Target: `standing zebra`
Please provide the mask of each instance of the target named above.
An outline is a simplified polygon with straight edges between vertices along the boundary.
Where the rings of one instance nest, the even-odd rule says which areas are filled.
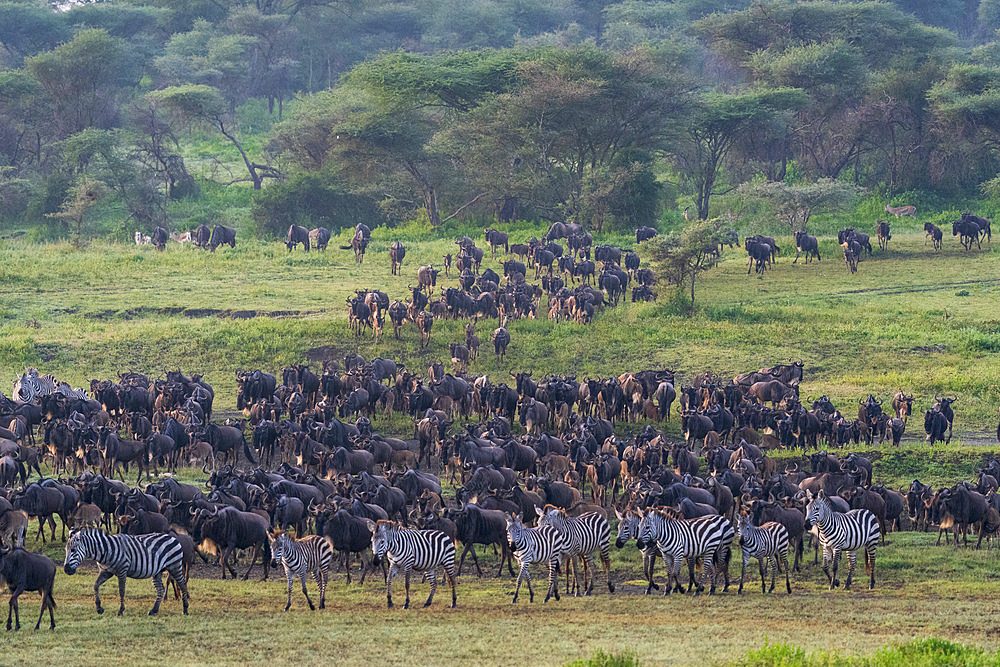
[[[24,373],[14,382],[12,395],[15,400],[27,403],[33,403],[37,397],[50,394],[54,392],[58,384],[54,376],[48,374],[40,375],[37,369],[31,368]]]
[[[442,565],[452,589],[452,609],[457,605],[455,575],[455,543],[449,536],[439,530],[423,530],[403,529],[395,522],[381,519],[377,524],[368,518],[367,525],[372,534],[373,566],[378,566],[384,557],[389,561],[390,568],[387,580],[387,604],[389,608],[393,607],[391,591],[392,581],[399,569],[403,569],[405,579],[406,599],[403,609],[408,609],[410,601],[410,579],[413,572],[425,572],[431,587],[429,597],[423,606],[428,607],[432,602],[437,586],[435,569]]]
[[[787,530],[782,524],[775,522],[767,522],[758,527],[754,526],[747,515],[740,513],[738,517],[739,544],[742,552],[742,565],[740,583],[738,594],[742,594],[748,561],[754,557],[758,559],[763,594],[766,586],[766,565],[770,563],[771,573],[771,586],[767,592],[773,592],[775,584],[775,575],[778,561],[782,565],[785,575],[787,592],[791,594],[788,563],[789,536]]]
[[[567,564],[567,595],[569,591],[568,562],[578,557],[583,561],[585,595],[590,595],[593,589],[595,575],[593,557],[593,553],[599,550],[601,560],[608,577],[608,591],[614,593],[614,586],[610,578],[610,526],[607,520],[602,514],[594,512],[585,513],[577,517],[567,517],[566,511],[547,504],[544,509],[534,507],[539,517],[538,526],[551,526],[559,532],[563,540],[563,555]],[[575,596],[581,595],[575,562],[573,566]],[[587,580],[589,572],[589,586]]]
[[[184,615],[188,614],[189,595],[183,565],[183,549],[181,544],[173,535],[156,533],[137,536],[122,534],[112,535],[95,528],[84,528],[71,531],[67,542],[64,569],[67,575],[73,575],[84,559],[91,558],[97,561],[101,569],[94,586],[96,608],[99,615],[104,613],[99,594],[100,587],[113,576],[118,576],[120,599],[119,616],[123,615],[126,578],[144,579],[152,577],[157,599],[148,615],[155,615],[165,595],[165,588],[161,579],[163,571],[168,571],[181,589]]]
[[[715,515],[682,520],[673,509],[648,510],[639,525],[637,543],[642,548],[644,544],[655,543],[668,568],[668,580],[664,595],[672,593],[671,579],[678,592],[684,592],[679,580],[681,563],[684,558],[689,558],[689,566],[693,569],[696,559],[703,559],[702,575],[710,581],[710,594],[714,594],[716,587],[716,571],[720,568],[726,573],[726,586],[724,590],[728,589],[728,565],[732,542],[735,532],[731,523],[723,517]],[[696,596],[704,589],[704,584],[695,582],[692,573],[692,579]]]
[[[815,497],[807,491],[808,502],[805,526],[807,531],[814,525],[818,530],[821,544],[824,550],[823,569],[829,580],[831,590],[840,584],[836,576],[842,551],[847,551],[849,562],[849,571],[844,590],[849,590],[856,565],[856,551],[861,548],[865,548],[865,558],[866,570],[870,575],[870,590],[875,586],[875,551],[880,538],[879,522],[871,511],[864,509],[857,509],[844,513],[835,511],[822,489]],[[829,567],[832,560],[832,573]]]
[[[519,570],[515,592],[512,603],[517,602],[522,581],[527,581],[529,592],[529,601],[533,603],[533,591],[530,580],[529,565],[533,563],[544,563],[548,565],[549,573],[549,586],[545,599],[546,603],[554,594],[556,601],[560,599],[557,582],[557,574],[562,553],[563,538],[553,526],[542,526],[535,528],[527,528],[522,524],[523,514],[513,515],[506,516],[508,540],[515,557],[519,563]]]
[[[316,610],[306,590],[306,579],[309,572],[314,575],[320,591],[320,609],[324,609],[327,583],[330,578],[334,554],[331,546],[326,538],[316,535],[309,535],[299,539],[294,539],[285,531],[275,531],[269,535],[272,555],[271,566],[275,567],[280,563],[284,566],[288,585],[288,595],[285,611],[289,611],[291,604],[293,582],[296,576],[300,578],[304,595],[311,610]]]
[[[638,528],[642,515],[633,510],[626,510],[624,516],[616,507],[615,511],[619,521],[616,543],[616,547],[620,549],[624,547],[630,539],[638,537]],[[643,556],[643,574],[647,577],[648,585],[645,594],[649,595],[653,589],[659,590],[659,585],[654,582],[652,574],[654,569],[657,552],[655,544],[650,543],[643,545],[640,550]]]

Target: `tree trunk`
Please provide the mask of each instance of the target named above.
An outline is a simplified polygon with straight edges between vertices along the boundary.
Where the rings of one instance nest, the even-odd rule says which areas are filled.
[[[693,306],[695,299],[695,283],[697,272],[692,270],[691,277],[691,300]]]
[[[440,213],[438,209],[436,190],[431,186],[425,184],[423,191],[424,205],[431,223],[433,227],[437,227],[441,225]]]

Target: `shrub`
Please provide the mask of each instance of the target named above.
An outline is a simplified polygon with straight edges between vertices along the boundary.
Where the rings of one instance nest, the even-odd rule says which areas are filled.
[[[626,651],[618,653],[609,654],[601,650],[588,659],[581,659],[567,663],[567,667],[639,667],[640,663],[638,659],[632,651]]]
[[[290,224],[300,224],[310,228],[322,226],[327,228],[336,236],[340,229],[362,223],[372,228],[385,223],[384,216],[375,202],[369,198],[344,192],[331,184],[329,178],[319,173],[300,174],[285,182],[274,184],[253,194],[252,213],[259,235],[272,238],[284,236]]]

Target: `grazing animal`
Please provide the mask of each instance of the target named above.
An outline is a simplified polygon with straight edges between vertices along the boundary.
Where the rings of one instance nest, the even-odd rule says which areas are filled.
[[[455,576],[455,542],[446,534],[437,530],[421,530],[404,529],[394,522],[381,519],[377,524],[368,518],[367,523],[372,535],[373,564],[377,566],[383,559],[389,560],[390,568],[386,583],[387,607],[393,608],[391,588],[394,577],[401,568],[404,574],[406,593],[406,598],[403,608],[408,610],[410,599],[410,579],[414,571],[425,573],[431,587],[430,594],[423,607],[429,606],[432,602],[437,586],[435,569],[442,566],[452,589],[452,609],[457,603]]]
[[[309,230],[303,226],[293,224],[289,227],[286,238],[286,246],[290,253],[298,244],[302,244],[305,252],[309,252],[310,248],[310,237]]]
[[[356,230],[350,245],[341,245],[339,249],[348,250],[353,250],[355,257],[355,261],[359,264],[363,263],[363,258],[370,241],[369,235],[365,234],[360,225]]]
[[[402,262],[405,257],[406,250],[403,244],[399,241],[395,241],[390,245],[389,254],[390,252],[391,272],[392,275],[398,275],[401,268]]]
[[[554,594],[556,601],[560,599],[558,588],[557,577],[564,542],[563,538],[553,526],[541,526],[533,528],[525,527],[522,522],[524,514],[506,516],[508,542],[519,564],[519,570],[512,604],[517,602],[522,582],[526,581],[529,589],[529,602],[533,602],[533,592],[530,579],[529,565],[535,563],[545,563],[548,567],[548,590],[544,601],[547,602]]]
[[[788,561],[789,535],[787,529],[779,522],[767,522],[758,527],[752,524],[749,517],[742,513],[738,517],[739,544],[742,554],[742,565],[740,583],[738,594],[742,594],[746,570],[750,558],[757,558],[761,577],[762,593],[773,592],[775,584],[775,574],[779,561],[785,574],[787,593],[791,593]],[[769,563],[771,570],[771,586],[766,592],[766,570]]]
[[[221,245],[228,245],[235,249],[236,231],[234,228],[218,225],[212,230],[209,246],[212,253]]]
[[[11,631],[11,612],[15,619],[15,631],[20,630],[18,597],[26,591],[38,591],[41,596],[41,611],[34,630],[39,629],[45,610],[49,609],[50,619],[50,630],[55,628],[54,613],[56,606],[53,596],[53,587],[56,570],[56,565],[48,556],[27,551],[21,548],[0,548],[0,577],[7,585],[11,593],[6,630]]]
[[[891,240],[890,225],[889,223],[878,219],[876,223],[875,229],[880,250],[884,251],[886,250],[888,241]]]
[[[726,589],[728,589],[728,561],[735,532],[731,523],[722,516],[706,516],[693,519],[684,519],[671,509],[662,510],[650,509],[643,516],[638,528],[637,543],[641,550],[644,545],[654,543],[660,552],[668,571],[668,581],[663,595],[668,595],[674,590],[680,592],[684,590],[680,582],[680,569],[682,561],[687,558],[693,567],[694,560],[704,558],[702,576],[710,582],[710,594],[714,594],[716,587],[716,569],[721,568],[726,572]],[[704,588],[704,584],[699,582],[693,587],[697,596]]]
[[[568,517],[565,510],[549,505],[544,508],[534,507],[539,517],[538,526],[552,526],[561,536],[563,541],[562,550],[564,559],[568,562],[578,557],[584,562],[584,596],[592,593],[595,576],[594,570],[593,553],[598,550],[603,565],[608,577],[608,591],[614,593],[614,587],[610,577],[610,526],[605,516],[596,512],[589,512],[573,517]],[[577,579],[577,571],[574,565],[574,588],[576,596],[580,596],[580,588]],[[567,568],[567,592],[569,585]],[[588,571],[590,579],[589,586],[587,581]]]
[[[509,332],[503,327],[498,327],[493,333],[491,338],[495,348],[495,352],[498,362],[502,362],[505,356],[511,340]]]
[[[930,222],[925,222],[924,228],[925,232],[925,247],[928,238],[932,239],[933,248],[936,250],[941,250],[943,239],[943,233],[940,228]]]
[[[795,231],[795,239],[797,251],[793,264],[797,263],[800,253],[804,253],[806,257],[805,263],[809,263],[814,255],[817,261],[821,261],[818,246],[818,241],[816,237],[808,234],[804,231]]]
[[[842,554],[846,551],[849,559],[849,569],[844,588],[849,590],[856,565],[856,551],[862,548],[865,550],[865,562],[866,570],[870,575],[870,590],[875,588],[875,554],[881,533],[878,520],[872,512],[866,509],[855,509],[845,513],[836,512],[824,491],[820,490],[815,497],[807,490],[808,503],[806,514],[806,531],[815,525],[818,530],[820,541],[823,551],[823,569],[829,580],[831,590],[841,583],[836,575]]]
[[[331,234],[329,230],[323,227],[319,227],[309,231],[309,238],[312,245],[318,250],[325,250],[327,247],[331,237]]]
[[[911,205],[902,206],[900,207],[893,207],[887,204],[884,209],[885,212],[889,212],[897,217],[904,216],[908,216],[915,219],[915,207]]]
[[[987,238],[988,242],[991,242],[991,224],[990,220],[964,211],[961,216],[962,220],[976,224],[981,229],[981,234]]]
[[[93,558],[102,567],[94,586],[97,613],[103,614],[99,593],[100,586],[113,576],[118,576],[120,599],[119,617],[124,613],[125,582],[127,578],[142,579],[152,578],[157,597],[149,615],[155,615],[165,595],[165,588],[161,579],[163,571],[167,571],[181,589],[184,615],[188,614],[189,598],[186,575],[183,566],[183,548],[177,538],[169,534],[152,534],[137,536],[123,534],[111,535],[100,529],[85,528],[72,531],[66,544],[66,553],[64,567],[66,574],[73,575],[84,559]]]
[[[979,225],[972,221],[963,217],[953,222],[953,236],[959,236],[960,242],[967,252],[970,250],[973,243],[977,244],[977,248],[981,249],[981,240],[980,236],[981,232]]]
[[[272,557],[271,566],[275,567],[280,563],[284,568],[287,579],[287,599],[285,611],[290,610],[293,584],[295,577],[301,579],[302,590],[310,609],[315,611],[315,606],[309,597],[306,586],[307,575],[311,573],[315,578],[320,591],[319,609],[324,609],[327,584],[330,578],[334,556],[332,547],[327,539],[318,535],[309,535],[299,539],[294,539],[285,531],[275,531],[269,535]]]
[[[168,241],[169,235],[164,227],[156,226],[151,236],[151,241],[155,248],[159,251],[165,250],[167,239]]]
[[[844,259],[847,266],[852,274],[857,272],[858,268],[858,263],[862,250],[861,245],[852,240],[847,240],[841,244],[843,251]]]

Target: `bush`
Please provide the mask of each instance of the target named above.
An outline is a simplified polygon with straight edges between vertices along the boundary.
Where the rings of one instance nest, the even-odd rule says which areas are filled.
[[[633,652],[627,651],[611,654],[606,653],[602,650],[597,653],[588,659],[581,659],[567,663],[567,667],[639,667],[640,663],[638,659]]]
[[[818,651],[808,654],[800,647],[784,644],[766,644],[762,648],[749,651],[746,657],[731,664],[741,667],[886,667],[894,665],[906,665],[910,667],[944,667],[948,666],[973,667],[1000,665],[1000,654],[987,654],[981,649],[934,638],[915,640],[907,643],[883,648],[871,656],[849,657],[834,652]]]
[[[287,181],[275,184],[254,193],[252,205],[252,214],[259,235],[266,238],[284,237],[290,224],[298,224],[311,228],[322,226],[328,228],[334,236],[343,228],[363,223],[372,228],[385,224],[384,216],[375,202],[369,198],[344,192],[331,184],[329,179],[320,173],[300,174]]]

